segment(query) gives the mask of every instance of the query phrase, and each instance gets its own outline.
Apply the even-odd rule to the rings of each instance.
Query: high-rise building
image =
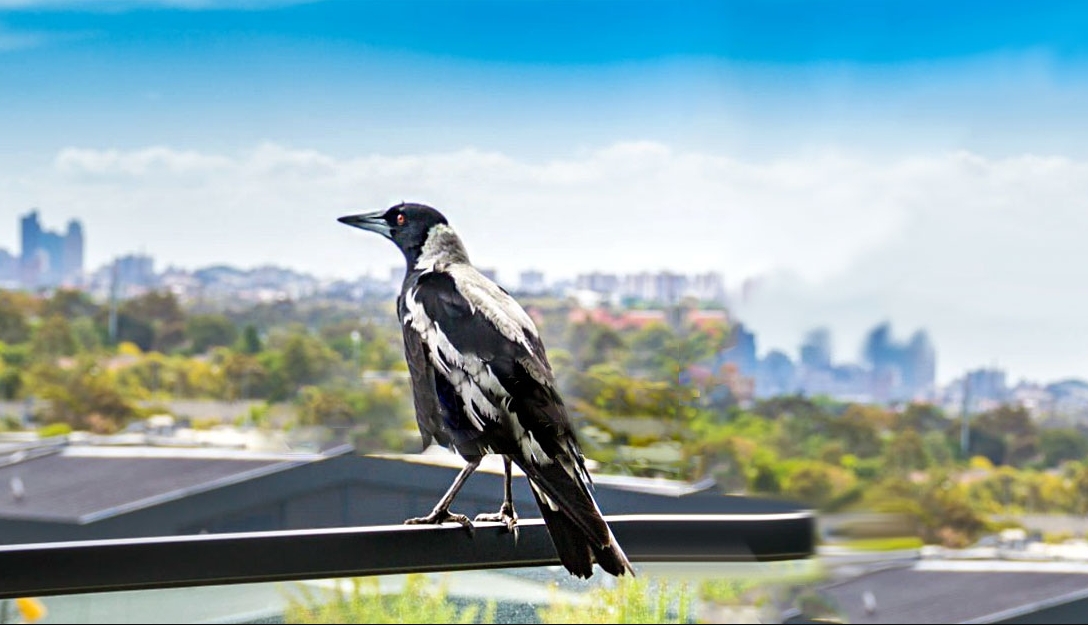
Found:
[[[825,369],[831,367],[831,338],[829,330],[825,328],[816,328],[807,333],[800,349],[800,356],[801,364],[812,369]]]
[[[83,270],[84,243],[82,225],[74,219],[70,222],[64,235],[44,230],[41,226],[37,209],[33,210],[20,219],[21,233],[20,280],[25,287],[49,287],[77,281],[81,278]]]
[[[874,396],[881,400],[929,399],[934,391],[936,355],[928,335],[922,330],[917,331],[906,344],[893,340],[889,323],[884,323],[874,328],[868,335],[863,350],[863,358],[873,371]]]
[[[722,364],[730,363],[735,365],[739,373],[744,376],[753,377],[757,375],[758,363],[756,341],[754,333],[746,329],[743,323],[738,323],[733,327],[731,335],[732,346],[724,351],[721,358]]]
[[[65,279],[71,279],[79,276],[83,273],[84,263],[84,237],[81,223],[76,220],[70,220],[67,226],[67,231],[63,241],[62,268]]]
[[[759,370],[756,380],[756,388],[755,392],[757,397],[770,397],[794,393],[798,390],[796,367],[787,354],[778,350],[771,350],[762,360],[759,365]]]
[[[936,378],[936,358],[935,349],[927,334],[924,330],[918,330],[912,337],[907,346],[904,361],[904,381],[914,399],[930,399],[935,392]]]

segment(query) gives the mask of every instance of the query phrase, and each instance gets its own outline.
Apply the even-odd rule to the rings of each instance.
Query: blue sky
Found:
[[[721,271],[735,289],[747,280],[760,286],[735,308],[761,336],[760,348],[794,348],[807,328],[827,324],[840,339],[836,355],[850,360],[865,329],[886,318],[905,332],[928,327],[941,350],[940,375],[946,380],[966,367],[998,363],[1016,374],[1042,379],[1088,374],[1088,297],[1073,289],[1088,258],[1081,236],[1088,228],[1088,4],[1073,2],[727,2],[379,1],[273,2],[0,0],[0,226],[0,246],[17,252],[16,217],[35,205],[51,229],[76,216],[84,221],[92,268],[126,251],[147,250],[164,266],[283,264],[328,276],[386,275],[397,253],[336,224],[334,217],[409,199],[443,208],[466,237],[473,258],[509,279],[531,267],[556,277],[591,269]]]
[[[704,147],[725,146],[760,153],[792,148],[796,141],[841,141],[875,147],[900,139],[961,147],[1002,153],[1032,148],[1077,150],[1062,126],[1088,103],[1084,82],[1088,9],[1076,3],[950,2],[634,2],[337,1],[294,4],[278,2],[39,2],[14,0],[0,7],[0,103],[6,111],[0,130],[22,149],[54,148],[80,140],[123,147],[162,141],[197,146],[279,140],[347,153],[361,146],[392,150],[455,148],[467,143],[533,155],[626,138],[657,139]],[[1030,113],[1040,127],[1027,136],[1008,119]]]

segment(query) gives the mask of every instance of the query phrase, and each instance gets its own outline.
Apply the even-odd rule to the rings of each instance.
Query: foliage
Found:
[[[971,417],[971,448],[965,457],[959,451],[959,423],[931,404],[915,403],[892,409],[794,395],[747,402],[737,371],[721,365],[721,353],[730,338],[724,325],[685,325],[683,308],[665,310],[664,321],[631,328],[620,323],[574,322],[572,302],[540,297],[526,304],[542,333],[564,399],[588,455],[606,471],[694,480],[713,476],[722,491],[791,498],[825,510],[860,509],[902,511],[917,521],[920,537],[945,544],[965,544],[987,528],[986,515],[1032,512],[1088,513],[1088,435],[1066,423],[1035,422],[1024,409],[1002,406]],[[38,424],[111,433],[142,414],[138,406],[178,399],[253,400],[264,402],[243,422],[267,427],[275,425],[318,427],[364,451],[403,450],[413,435],[413,408],[405,371],[401,334],[391,301],[345,304],[325,301],[285,300],[254,305],[181,303],[170,292],[151,292],[119,303],[116,341],[109,340],[109,307],[78,291],[59,289],[48,295],[0,291],[0,400],[38,400]]]
[[[58,423],[60,422],[46,425],[38,429],[38,433],[39,437],[44,438],[67,435],[73,430],[70,425],[66,423]]]
[[[1026,410],[1022,407],[1002,406],[976,416],[972,420],[970,425],[971,445],[970,450],[972,454],[985,456],[995,464],[1010,464],[1021,468],[1034,459],[1039,450],[1038,428]]]
[[[29,339],[31,332],[29,319],[34,310],[34,304],[21,294],[0,290],[0,342],[11,344],[16,344],[24,342]]]
[[[894,551],[919,548],[923,546],[923,542],[920,538],[912,536],[902,536],[898,537],[874,538],[855,539],[840,544],[842,546],[861,551]]]
[[[194,353],[204,353],[210,348],[218,346],[228,346],[236,341],[238,334],[236,327],[229,318],[221,314],[191,315],[187,320],[185,334],[190,344],[190,350]]]
[[[1088,457],[1088,436],[1074,428],[1056,428],[1040,431],[1039,446],[1043,456],[1043,466],[1055,467],[1067,461],[1074,460],[1081,460]]]
[[[659,579],[622,577],[616,580],[613,587],[598,587],[585,593],[583,602],[571,603],[556,600],[544,608],[538,609],[538,615],[542,623],[575,623],[579,624],[602,623],[688,623],[690,617],[692,594],[687,584],[682,582],[678,584]]]
[[[487,623],[494,622],[495,605],[492,601],[481,611],[478,605],[459,607],[447,598],[448,590],[444,583],[434,584],[421,574],[410,574],[405,577],[404,588],[399,593],[383,593],[380,588],[380,580],[376,577],[350,579],[348,589],[338,588],[330,597],[316,595],[309,587],[300,583],[295,586],[299,594],[290,594],[284,618],[286,623]]]
[[[113,373],[90,359],[81,359],[68,368],[59,367],[48,364],[37,364],[31,370],[28,385],[34,394],[50,402],[41,419],[47,423],[64,423],[76,429],[105,433],[112,433],[137,416],[137,411],[133,403],[119,391]]]

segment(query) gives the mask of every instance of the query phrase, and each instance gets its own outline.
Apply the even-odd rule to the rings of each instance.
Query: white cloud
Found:
[[[1088,162],[1030,155],[995,160],[964,152],[884,160],[831,150],[761,162],[741,161],[724,155],[677,150],[654,142],[629,142],[538,163],[473,148],[439,154],[339,156],[268,143],[237,154],[216,154],[159,146],[131,151],[67,148],[37,177],[0,175],[0,222],[10,223],[29,206],[41,206],[45,220],[84,218],[90,259],[96,265],[117,252],[143,248],[162,261],[194,266],[220,261],[249,266],[273,261],[325,275],[353,276],[371,270],[382,276],[401,259],[391,244],[335,222],[342,214],[380,209],[401,200],[426,202],[442,209],[461,232],[475,261],[512,279],[520,269],[541,268],[552,276],[593,269],[621,272],[639,270],[722,271],[732,283],[762,274],[762,287],[739,311],[761,335],[761,347],[794,347],[806,328],[831,324],[847,359],[864,329],[887,317],[901,333],[927,326],[941,349],[941,377],[996,360],[1018,373],[1048,377],[1088,374],[1088,295],[1080,287],[1088,257]]]

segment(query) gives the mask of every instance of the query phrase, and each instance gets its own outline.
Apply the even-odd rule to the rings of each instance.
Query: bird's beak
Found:
[[[362,214],[345,216],[338,218],[338,221],[347,225],[378,233],[387,238],[391,238],[391,228],[383,217],[384,212],[374,212]]]

